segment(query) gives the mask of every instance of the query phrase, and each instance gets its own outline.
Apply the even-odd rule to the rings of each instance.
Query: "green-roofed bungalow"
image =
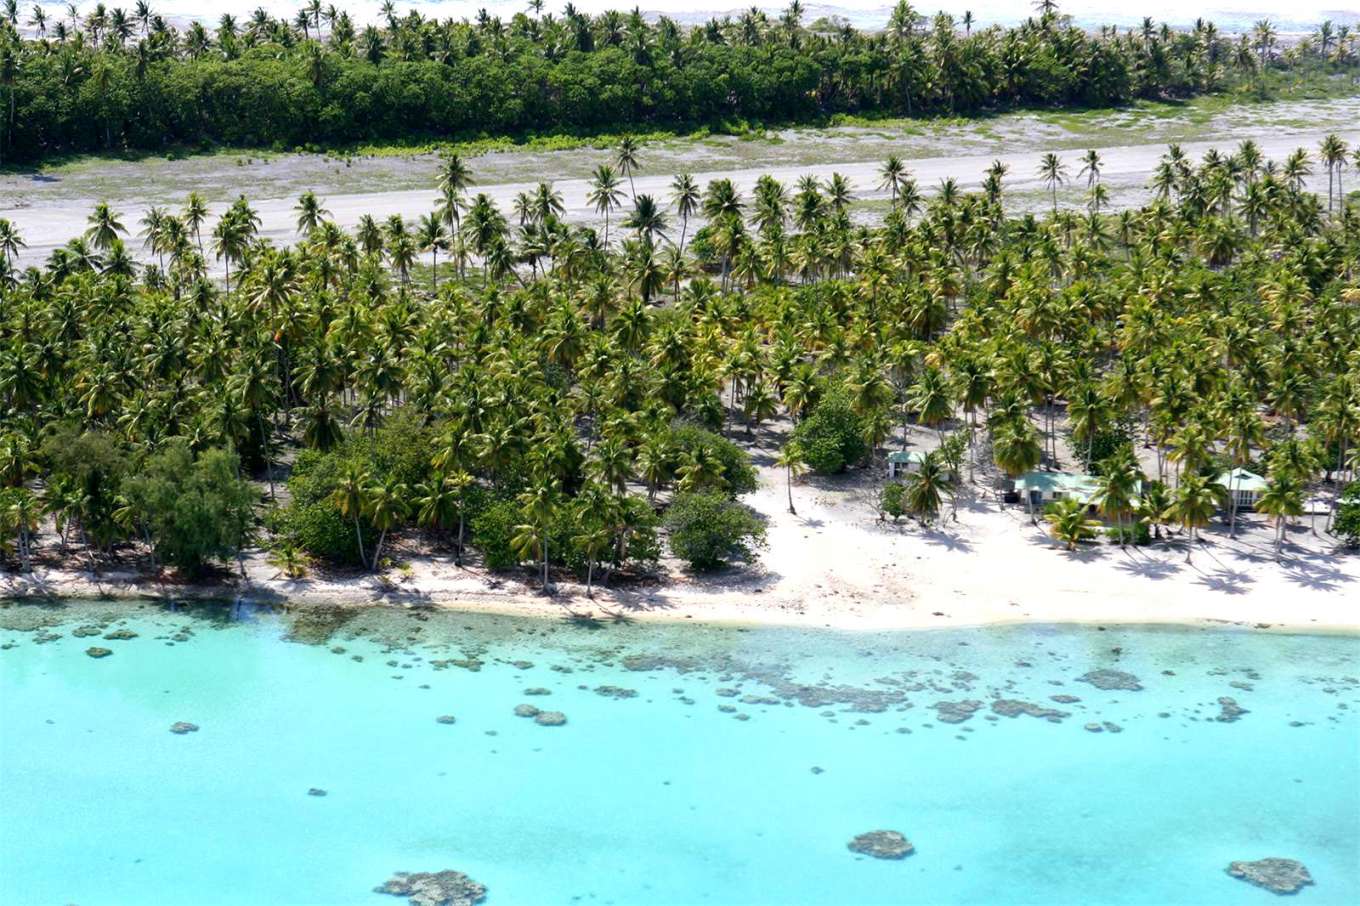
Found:
[[[894,451],[889,454],[887,459],[888,465],[888,479],[896,478],[899,474],[919,468],[927,455],[921,451]]]
[[[1235,468],[1219,475],[1217,481],[1224,486],[1235,500],[1237,510],[1253,510],[1260,497],[1267,489],[1268,483],[1266,479],[1243,468]]]

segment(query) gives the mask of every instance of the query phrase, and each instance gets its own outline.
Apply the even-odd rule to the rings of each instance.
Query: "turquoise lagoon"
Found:
[[[1360,641],[1354,638],[1201,629],[1040,626],[872,634],[689,625],[598,624],[389,609],[341,614],[232,604],[72,603],[0,607],[0,904],[399,904],[372,889],[396,871],[460,870],[489,887],[487,904],[1270,903],[1275,895],[1226,876],[1229,861],[1277,856],[1303,860],[1317,882],[1298,896],[1311,904],[1360,903]],[[898,828],[917,848],[900,863],[856,857],[845,845],[857,832]],[[1141,691],[1101,690],[1078,678],[1099,668],[1136,675]],[[1064,710],[1063,719],[993,713],[998,697]],[[549,728],[512,713],[521,702],[566,713],[567,725]],[[982,706],[962,723],[943,723],[935,703],[974,701]],[[1219,722],[1225,695],[1248,712]],[[198,733],[169,733],[176,720],[200,725]],[[93,644],[114,651],[102,660],[85,655]],[[104,641],[119,628],[138,637]]]

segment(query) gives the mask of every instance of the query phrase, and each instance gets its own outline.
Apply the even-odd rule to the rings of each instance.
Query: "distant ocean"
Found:
[[[1139,25],[1145,15],[1181,28],[1201,17],[1215,22],[1222,31],[1248,30],[1255,21],[1268,17],[1280,32],[1306,31],[1327,18],[1336,23],[1360,24],[1360,0],[1303,0],[1286,4],[1278,0],[1238,0],[1221,8],[1166,0],[1148,0],[1137,5],[1106,0],[1068,0],[1060,3],[1060,10],[1082,27],[1092,28],[1107,24],[1129,27]],[[725,15],[736,16],[751,6],[728,0],[576,0],[576,9],[594,14],[610,8],[629,10],[637,6],[648,18],[665,15],[690,24]],[[277,16],[292,16],[302,4],[297,0],[153,0],[153,8],[174,21],[195,18],[213,21],[228,11],[242,20],[260,6]],[[914,6],[928,17],[941,9],[958,17],[971,10],[977,27],[995,24],[1012,25],[1032,14],[1032,6],[1022,0],[924,0]],[[528,8],[525,0],[396,0],[399,14],[414,8],[426,16],[441,18],[474,18],[480,9],[505,19]],[[893,4],[876,0],[848,0],[839,4],[805,3],[805,22],[824,16],[840,16],[859,28],[881,28],[887,23]],[[334,3],[362,24],[380,18],[381,0],[340,0]],[[777,16],[785,4],[754,3],[771,16]],[[43,3],[54,16],[64,16],[65,3]],[[544,10],[559,15],[564,4],[548,0]],[[132,8],[132,0],[106,0],[106,5]],[[93,5],[89,0],[79,3],[82,10]]]

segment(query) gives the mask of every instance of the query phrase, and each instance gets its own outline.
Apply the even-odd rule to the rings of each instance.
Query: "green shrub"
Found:
[[[701,448],[705,448],[718,460],[724,485],[722,490],[732,498],[755,491],[758,485],[757,473],[746,453],[735,443],[708,430],[691,424],[680,423],[673,426],[669,433],[669,442],[678,462],[693,455]]]
[[[124,480],[122,493],[141,528],[148,534],[161,561],[194,576],[211,561],[235,558],[248,539],[257,494],[251,486],[238,477],[239,461],[234,453],[224,450],[206,450],[196,461],[186,443],[175,443],[149,458],[139,473]]]
[[[493,570],[506,570],[518,565],[521,561],[511,546],[511,539],[516,535],[515,526],[522,522],[518,506],[511,500],[500,499],[487,504],[471,519],[472,544],[482,552],[486,568]]]
[[[754,548],[763,543],[765,531],[763,523],[751,509],[715,492],[681,493],[676,496],[666,514],[664,522],[669,534],[669,545],[673,555],[689,563],[692,568],[700,570],[714,569],[732,560],[749,561],[754,555]]]
[[[897,482],[890,482],[881,489],[879,503],[880,513],[891,517],[895,523],[907,512],[905,502],[905,486]]]
[[[809,415],[798,424],[793,433],[793,438],[804,452],[805,460],[814,471],[827,475],[842,472],[848,466],[860,462],[868,452],[864,438],[865,426],[863,420],[853,412],[849,402],[842,393],[831,393],[821,399]]]
[[[1151,531],[1148,525],[1141,521],[1134,521],[1132,525],[1116,526],[1110,526],[1105,529],[1105,535],[1113,543],[1121,543],[1121,535],[1125,544],[1143,546],[1151,543]]]
[[[1333,525],[1333,532],[1348,548],[1360,547],[1360,481],[1356,481],[1347,486],[1342,493]]]

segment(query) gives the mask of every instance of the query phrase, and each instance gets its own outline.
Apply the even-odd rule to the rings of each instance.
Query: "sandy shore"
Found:
[[[369,575],[281,577],[260,552],[246,559],[247,579],[189,587],[130,572],[103,571],[95,581],[81,562],[68,569],[39,569],[32,575],[0,574],[0,594],[13,596],[222,597],[305,604],[359,606],[380,603],[562,618],[572,616],[878,630],[954,627],[1012,622],[1063,622],[1228,624],[1288,631],[1360,631],[1360,557],[1335,552],[1328,538],[1312,535],[1307,518],[1293,532],[1279,561],[1271,544],[1273,530],[1259,517],[1248,517],[1236,541],[1220,525],[1208,530],[1189,563],[1181,540],[1125,550],[1102,542],[1068,554],[1017,507],[1002,507],[984,491],[960,500],[957,523],[947,513],[936,528],[880,522],[875,511],[878,478],[865,473],[833,479],[810,479],[793,486],[797,515],[788,514],[783,473],[764,467],[759,490],[745,500],[767,519],[768,544],[757,563],[713,576],[691,576],[677,562],[664,562],[661,581],[598,590],[591,601],[581,583],[560,581],[553,596],[539,594],[527,572],[505,577],[457,567],[446,557],[412,557],[382,577]]]

